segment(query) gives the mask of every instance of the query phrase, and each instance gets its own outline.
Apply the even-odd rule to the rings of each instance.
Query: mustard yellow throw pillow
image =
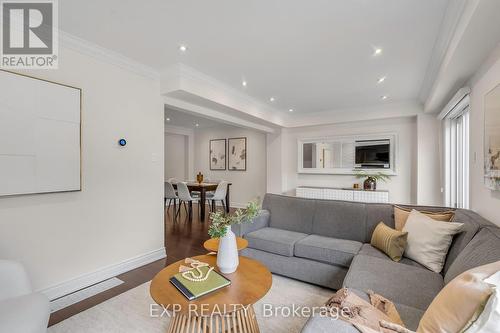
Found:
[[[412,210],[407,208],[394,205],[394,209],[395,229],[401,231],[404,227],[409,216]],[[437,212],[433,212],[419,211],[419,212],[437,221],[449,222],[453,220],[455,212],[451,210],[447,211]]]
[[[397,262],[401,260],[403,254],[407,243],[407,239],[408,233],[406,232],[396,230],[389,227],[382,222],[380,222],[375,229],[372,235],[371,241],[371,245],[376,248],[382,251],[389,256],[392,260]]]
[[[462,332],[467,329],[471,323],[475,321],[490,297],[494,293],[495,287],[485,281],[500,270],[500,261],[474,268],[463,273],[458,276],[446,285],[434,299],[424,314],[420,321],[417,331],[419,333],[454,332]]]

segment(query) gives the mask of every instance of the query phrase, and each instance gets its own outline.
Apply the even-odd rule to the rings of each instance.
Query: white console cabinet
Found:
[[[315,199],[336,200],[340,200],[373,203],[389,203],[389,191],[369,191],[350,189],[344,189],[320,187],[298,187],[296,190],[296,196],[299,197]]]

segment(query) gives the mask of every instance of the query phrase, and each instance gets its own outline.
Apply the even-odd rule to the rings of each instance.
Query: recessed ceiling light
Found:
[[[386,80],[386,76],[382,76],[384,77],[380,77],[377,81],[378,84],[382,83]]]
[[[188,51],[187,50],[187,46],[183,44],[182,43],[179,47],[179,51],[184,52]]]
[[[384,95],[380,97],[382,101],[383,100],[387,100],[388,98],[388,96],[386,95]]]
[[[382,53],[382,49],[380,48],[376,48],[374,51],[373,55],[376,56],[381,55]]]
[[[291,112],[295,111],[291,108],[287,111]]]
[[[269,101],[270,99],[270,102],[274,102],[275,100],[275,98],[274,97],[270,97]]]
[[[168,123],[171,119],[167,117],[166,120]]]
[[[242,82],[242,86],[246,87],[247,85],[247,81],[243,80]]]
[[[199,124],[197,123],[194,125],[197,127],[199,127]]]

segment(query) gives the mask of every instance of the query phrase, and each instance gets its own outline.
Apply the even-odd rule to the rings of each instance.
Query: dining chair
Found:
[[[179,198],[171,182],[165,182],[165,190],[164,197],[165,195],[165,200],[164,204],[167,205],[167,200],[169,200],[167,210],[168,213],[171,204],[173,200],[174,206],[174,212],[175,214],[176,200],[179,199]]]
[[[177,182],[177,187],[179,202],[179,207],[175,216],[176,216],[181,213],[180,212],[182,203],[183,204],[186,211],[186,212],[191,220],[192,216],[192,203],[195,201],[199,200],[199,196],[192,196],[187,186],[187,182],[179,182],[178,184]],[[189,205],[189,209],[188,210],[187,204]]]
[[[224,211],[226,208],[227,202],[225,202],[227,193],[228,183],[228,182],[223,180],[218,183],[215,193],[208,193],[206,194],[207,198],[210,202],[210,207],[211,211],[215,211],[215,205],[217,201],[221,201]]]
[[[170,178],[169,177],[168,182],[172,184],[177,184],[179,182],[177,178]]]

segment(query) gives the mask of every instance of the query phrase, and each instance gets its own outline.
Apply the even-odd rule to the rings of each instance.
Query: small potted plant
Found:
[[[260,210],[260,205],[255,201],[249,202],[244,210],[240,209],[236,210],[233,214],[229,214],[224,211],[217,211],[210,214],[211,223],[208,232],[211,238],[219,238],[219,246],[217,256],[217,266],[222,273],[230,273],[235,272],[239,264],[236,237],[234,233],[231,229],[231,225],[251,222],[258,214]]]
[[[377,181],[382,181],[386,182],[386,181],[390,180],[390,176],[386,174],[381,172],[373,173],[369,173],[364,170],[355,170],[355,177],[358,179],[365,179],[363,183],[363,189],[366,190],[376,190],[377,185]]]

